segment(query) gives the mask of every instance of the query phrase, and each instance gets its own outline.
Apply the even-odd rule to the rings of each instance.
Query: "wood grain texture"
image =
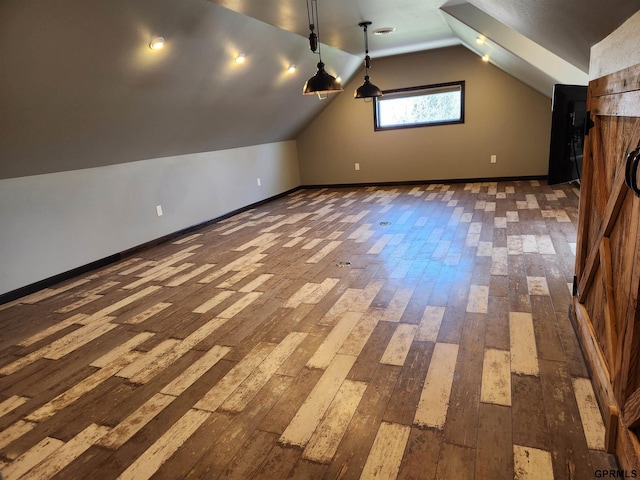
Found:
[[[542,470],[551,465],[557,478],[565,478],[561,465],[573,462],[578,475],[607,462],[603,444],[582,355],[567,314],[577,219],[578,193],[568,185],[549,187],[544,182],[522,181],[301,190],[216,223],[92,273],[0,307],[0,468],[7,478],[134,478],[315,479],[402,478],[409,479],[524,478],[528,450]],[[338,261],[350,261],[350,267],[337,267]]]
[[[411,430],[408,426],[383,422],[380,426],[362,473],[363,478],[387,480],[396,479],[407,441]]]
[[[517,445],[513,445],[514,465],[514,480],[554,480],[554,475],[551,462],[551,456],[548,451]]]
[[[449,408],[449,402],[458,353],[458,345],[442,343],[437,343],[435,347],[417,408],[415,414],[414,425],[443,429]]]
[[[577,244],[576,272],[579,290],[573,304],[574,320],[594,378],[594,389],[602,411],[606,412],[607,448],[615,448],[623,468],[634,469],[640,461],[640,445],[635,432],[628,427],[636,424],[637,414],[632,413],[640,390],[640,365],[638,351],[640,336],[637,325],[640,284],[638,221],[640,202],[629,187],[631,180],[637,180],[637,172],[628,171],[633,152],[640,144],[640,111],[638,107],[637,73],[640,67],[636,65],[590,82],[588,92],[588,106],[593,124],[585,143],[584,193],[580,199],[579,233]]]
[[[508,351],[492,349],[486,349],[484,354],[481,395],[480,399],[482,402],[500,405],[511,406],[511,384],[510,355]]]
[[[510,480],[514,478],[513,460],[512,422],[510,412],[508,407],[486,404],[480,404],[475,466],[475,478],[484,478],[498,480]]]

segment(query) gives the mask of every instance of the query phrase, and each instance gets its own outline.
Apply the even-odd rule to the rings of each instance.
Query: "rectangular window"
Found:
[[[375,98],[374,105],[374,123],[376,131],[394,129],[464,123],[464,81],[382,91],[384,96]]]

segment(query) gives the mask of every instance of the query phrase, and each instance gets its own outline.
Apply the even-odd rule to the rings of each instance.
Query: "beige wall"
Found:
[[[591,51],[590,68],[589,75],[590,79],[595,79],[640,63],[640,25],[640,11],[631,17],[621,26],[607,37],[592,47]]]
[[[491,65],[483,63],[480,58],[465,48],[459,46],[407,55],[372,60],[371,80],[383,90],[462,80],[466,81],[465,124],[374,132],[372,104],[353,99],[353,92],[362,82],[363,72],[359,72],[338,97],[299,135],[297,142],[302,184],[309,185],[476,178],[547,175],[551,112],[551,100]],[[490,164],[491,154],[497,155],[497,164]],[[360,162],[360,170],[356,172],[353,165]]]

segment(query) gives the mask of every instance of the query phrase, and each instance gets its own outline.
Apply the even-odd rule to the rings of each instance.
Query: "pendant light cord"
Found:
[[[317,32],[316,37],[317,53],[319,57],[320,62],[322,62],[321,55],[320,33],[319,24],[319,18],[318,13],[317,0],[306,0],[307,11],[308,17],[309,27],[311,31],[311,34],[314,34],[314,28]],[[312,44],[312,51],[316,53],[314,49]]]
[[[314,24],[311,12],[310,4],[311,0],[306,0],[307,13],[308,17],[308,22],[310,29],[312,29],[313,31],[314,25]]]
[[[318,13],[317,0],[311,0],[312,3],[312,7],[315,6],[315,11],[313,12],[315,20],[315,24],[317,32],[318,40],[318,49],[319,61],[322,62],[321,55],[320,31],[319,24],[319,18]]]
[[[368,38],[367,29],[370,22],[364,22],[360,24],[363,28],[365,41],[365,73],[368,77],[368,71],[370,68],[370,60],[368,46]]]
[[[366,23],[363,27],[364,34],[365,40],[365,55],[368,55],[369,52],[368,47],[368,39],[367,30],[367,26]]]

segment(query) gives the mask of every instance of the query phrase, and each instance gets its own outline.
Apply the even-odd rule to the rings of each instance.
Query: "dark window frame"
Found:
[[[383,96],[375,98],[373,104],[374,126],[374,131],[383,131],[412,128],[417,128],[446,125],[461,124],[465,123],[465,80],[458,81],[403,88],[386,90],[382,91]],[[416,123],[387,126],[379,126],[378,111],[378,101],[385,101],[384,94],[393,94],[394,98],[400,98],[413,96],[417,96],[414,92],[424,91],[427,96],[429,90],[439,90],[448,88],[449,87],[460,87],[460,118],[452,120]],[[432,93],[437,95],[437,92]]]

